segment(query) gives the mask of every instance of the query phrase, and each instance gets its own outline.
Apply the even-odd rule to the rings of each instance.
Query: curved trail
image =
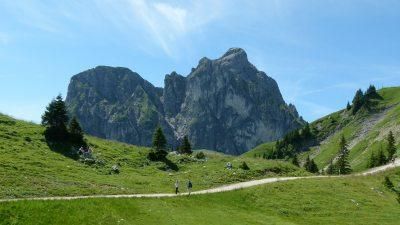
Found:
[[[359,176],[364,176],[369,175],[383,171],[387,169],[398,167],[400,166],[400,159],[397,159],[394,163],[390,163],[384,166],[376,167],[360,173],[348,175],[334,176],[318,176],[296,177],[283,177],[267,178],[263,179],[237,183],[214,188],[209,189],[205,190],[195,191],[190,194],[197,195],[230,191],[235,190],[251,187],[264,184],[285,181],[301,179],[329,178],[332,177]],[[171,197],[175,197],[188,195],[188,193],[184,193],[176,195],[171,193],[161,193],[157,194],[133,194],[111,195],[101,195],[79,196],[70,196],[48,197],[17,198],[13,199],[0,199],[0,202],[10,202],[28,200],[70,200],[81,199],[104,198],[150,198]]]

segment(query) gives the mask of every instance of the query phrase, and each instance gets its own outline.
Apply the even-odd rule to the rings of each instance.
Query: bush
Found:
[[[250,170],[250,169],[245,161],[243,161],[241,165],[238,167],[244,170]]]
[[[388,176],[385,176],[384,182],[383,183],[385,187],[391,190],[392,190],[394,189],[394,185]]]
[[[24,140],[27,142],[31,142],[33,140],[29,137],[25,137]]]
[[[200,151],[201,152],[196,153],[195,158],[200,159],[205,159],[206,157],[204,153]]]
[[[113,165],[111,169],[111,170],[110,174],[114,173],[115,174],[119,174],[120,172],[119,166],[117,165]]]
[[[148,154],[147,158],[151,161],[163,161],[165,160],[167,155],[168,155],[168,152],[164,150],[160,150],[156,151],[157,150],[151,150]]]

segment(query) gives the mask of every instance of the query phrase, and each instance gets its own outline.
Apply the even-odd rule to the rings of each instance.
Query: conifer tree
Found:
[[[347,102],[346,109],[348,111],[352,110],[351,109],[351,106],[349,102]]]
[[[86,144],[84,140],[84,134],[82,129],[79,123],[76,118],[77,117],[73,117],[70,122],[69,125],[69,134],[71,143],[76,146],[85,146],[86,148]]]
[[[353,115],[357,113],[360,110],[364,103],[364,95],[361,89],[358,89],[353,99],[352,104],[353,104],[352,111]]]
[[[167,142],[162,130],[163,129],[159,126],[158,126],[155,131],[153,135],[152,145],[153,149],[154,150],[150,152],[148,156],[149,159],[154,161],[157,160],[164,160],[168,153],[167,154],[166,148]]]
[[[313,173],[317,173],[319,170],[316,164],[313,159],[311,159],[309,169],[309,171]]]
[[[390,131],[387,137],[387,143],[388,141],[387,145],[388,159],[389,160],[393,159],[393,157],[396,152],[395,139],[392,131]]]
[[[386,164],[387,160],[385,155],[382,149],[381,148],[378,152],[377,159],[378,166]]]
[[[329,164],[326,170],[326,173],[330,175],[335,173],[335,168],[333,162],[333,160],[331,159]]]
[[[161,126],[157,127],[153,135],[153,148],[157,151],[161,150],[165,150],[167,142],[162,130]]]
[[[191,145],[187,136],[184,136],[184,138],[181,146],[180,147],[180,152],[183,154],[192,154],[192,150]]]
[[[370,85],[366,92],[365,93],[365,97],[369,99],[379,98],[380,97],[376,90],[376,89],[374,85]]]
[[[297,155],[296,153],[292,159],[292,164],[298,167],[300,167],[300,166]]]
[[[307,138],[311,136],[311,131],[310,127],[308,123],[306,123],[306,124],[302,130],[301,131],[301,137],[303,138]]]
[[[368,163],[368,167],[371,168],[372,168],[379,165],[379,164],[376,154],[373,152],[372,152],[369,159]]]
[[[304,165],[304,167],[308,172],[315,173],[319,171],[319,170],[316,164],[312,158],[311,160],[309,156],[307,156],[306,161]]]
[[[349,151],[348,149],[346,140],[344,136],[342,135],[339,145],[339,152],[338,159],[336,164],[339,174],[348,174],[351,172],[351,168],[348,159]]]
[[[61,95],[58,95],[55,99],[51,101],[47,107],[45,112],[42,116],[42,125],[46,127],[45,134],[47,140],[58,142],[64,142],[68,141],[68,133],[67,128],[68,118],[66,106],[64,101]]]

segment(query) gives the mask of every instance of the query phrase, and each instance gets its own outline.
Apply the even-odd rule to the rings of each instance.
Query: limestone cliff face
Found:
[[[187,77],[181,76],[174,72],[165,76],[165,89],[156,88],[137,74],[125,68],[99,67],[79,74],[73,77],[69,86],[67,100],[71,113],[77,116],[86,132],[96,136],[142,145],[149,145],[151,141],[151,135],[158,123],[162,126],[171,144],[187,135],[195,147],[210,149],[232,154],[240,154],[263,142],[278,139],[288,132],[301,126],[304,122],[299,116],[294,106],[285,103],[279,90],[277,83],[263,72],[259,71],[248,61],[245,51],[239,48],[231,48],[221,58],[214,60],[203,58]]]
[[[103,138],[121,141],[134,144],[147,146],[151,144],[152,136],[153,131],[158,124],[162,126],[168,137],[173,138],[173,133],[169,126],[164,119],[163,105],[160,98],[163,93],[137,74],[128,69],[119,67],[111,67],[99,66],[76,75],[72,77],[69,87],[66,100],[70,113],[78,118],[85,132],[89,134]]]

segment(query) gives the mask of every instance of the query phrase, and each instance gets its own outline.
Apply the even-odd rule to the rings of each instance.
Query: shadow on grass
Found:
[[[178,171],[179,169],[180,168],[176,165],[178,164],[176,164],[170,160],[166,158],[164,159],[166,160],[163,160],[165,164],[165,168],[167,168],[164,170],[169,170]]]
[[[71,143],[67,142],[58,142],[50,141],[47,139],[46,138],[46,142],[48,146],[51,150],[60,154],[64,156],[75,160],[79,159],[79,155],[77,153],[76,147],[74,147]]]

